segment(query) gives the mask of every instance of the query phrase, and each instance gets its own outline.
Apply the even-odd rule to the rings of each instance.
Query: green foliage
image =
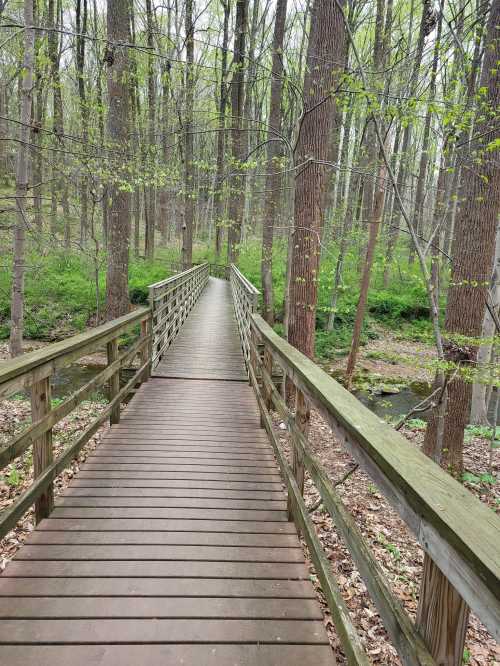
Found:
[[[7,485],[11,486],[16,487],[21,483],[22,478],[18,470],[14,467],[10,470],[10,471],[8,475],[4,477],[4,481]]]
[[[478,486],[484,485],[485,486],[491,486],[496,484],[497,480],[494,476],[488,473],[477,475],[466,470],[462,475],[462,481]]]
[[[416,418],[412,419],[409,419],[406,423],[405,425],[410,428],[414,430],[425,430],[427,426],[427,424],[424,420]]]
[[[94,324],[98,301],[102,316],[105,299],[105,265],[99,269],[99,288],[97,293],[95,278],[95,270],[92,262],[86,257],[80,254],[57,251],[44,256],[31,256],[28,260],[29,267],[26,277],[26,291],[25,338],[51,340],[63,338],[83,330],[90,324]],[[130,298],[133,304],[147,304],[148,292],[148,285],[168,276],[168,256],[164,253],[159,253],[161,257],[152,262],[131,258],[129,269]],[[5,271],[0,273],[0,338],[5,338],[9,335],[10,299],[10,275]]]
[[[492,437],[492,427],[488,426],[474,425],[467,425],[465,432],[465,441],[468,442],[474,437],[488,439],[489,441]],[[496,427],[494,442],[498,442],[500,445],[500,426]]]
[[[391,554],[395,561],[399,561],[401,558],[401,553],[398,547],[387,540],[384,534],[379,533],[377,537],[378,542]]]
[[[366,344],[367,340],[379,337],[375,326],[382,324],[400,332],[401,337],[429,342],[432,338],[432,329],[429,319],[429,310],[426,291],[419,274],[419,267],[415,265],[399,273],[399,277],[389,280],[387,288],[383,288],[382,280],[385,267],[385,249],[380,246],[374,264],[370,291],[368,297],[368,310],[362,334],[362,344]],[[316,319],[316,356],[321,359],[328,359],[345,353],[350,347],[353,326],[359,294],[359,249],[355,238],[352,246],[345,258],[335,311],[334,329],[330,332],[326,330],[331,307],[331,292],[334,279],[338,248],[333,242],[323,253],[318,284],[318,303]],[[276,320],[282,323],[285,291],[287,246],[285,239],[277,238],[273,248],[273,278]],[[241,248],[239,268],[249,280],[261,290],[261,249],[260,240],[248,240]],[[204,250],[196,254],[196,260],[216,261],[212,251]],[[220,263],[225,261],[225,251],[221,256]]]

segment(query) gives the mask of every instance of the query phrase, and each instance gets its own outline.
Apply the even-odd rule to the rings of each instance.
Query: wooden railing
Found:
[[[150,369],[150,308],[140,308],[131,313],[81,334],[2,363],[0,367],[0,400],[18,391],[28,389],[31,395],[31,424],[0,449],[0,470],[32,447],[34,474],[34,482],[0,516],[0,539],[4,536],[30,508],[35,503],[36,522],[48,516],[53,507],[53,481],[66,468],[105,421],[109,418],[111,423],[119,423],[121,403],[135,386],[148,378]],[[70,413],[84,400],[106,384],[108,385],[109,402],[94,420],[60,455],[57,459],[53,461],[52,428]],[[51,377],[59,370],[89,353],[94,353],[105,345],[107,354],[107,366],[92,379],[53,409],[51,397]],[[120,337],[140,324],[140,334],[130,347],[123,350],[119,349]],[[120,370],[131,365],[138,355],[140,359],[139,366],[125,385],[120,388]]]
[[[228,265],[213,263],[208,263],[210,276],[225,280],[229,279],[229,267]],[[182,262],[178,261],[174,261],[169,263],[169,267],[171,272],[178,273],[183,272],[183,267]],[[192,267],[203,265],[207,262],[193,262]]]
[[[209,277],[209,265],[205,263],[192,268],[149,286],[149,300],[152,313],[152,331],[153,335],[152,352],[152,368],[156,367],[176,336],[181,326],[206,285]]]
[[[230,273],[229,277],[230,281],[236,318],[240,336],[243,353],[246,365],[248,370],[250,355],[250,327],[251,315],[257,311],[258,299],[260,293],[249,280],[243,276],[236,266],[233,263],[230,267]]]
[[[280,337],[254,310],[247,281],[234,269],[232,273],[233,292],[239,312],[242,344],[249,349],[250,360],[249,373],[260,407],[262,422],[269,435],[288,490],[290,515],[305,539],[349,664],[370,664],[352,621],[303,499],[304,476],[307,471],[336,527],[345,542],[375,604],[390,637],[403,663],[413,666],[436,664],[415,626],[392,591],[385,575],[323,466],[311,451],[307,439],[307,411],[314,407],[330,426],[335,436],[376,484],[411,530],[422,547],[496,639],[500,638],[500,524],[495,514],[435,463],[369,410],[313,362]],[[273,364],[278,365],[295,387],[296,403],[292,412],[273,382]],[[276,411],[287,426],[292,450],[291,465],[281,450],[272,424],[271,411]],[[455,636],[444,636],[447,645],[454,645]],[[437,610],[436,624],[447,628]]]

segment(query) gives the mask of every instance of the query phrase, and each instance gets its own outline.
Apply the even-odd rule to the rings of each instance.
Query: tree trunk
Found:
[[[155,73],[154,68],[155,56],[153,53],[154,46],[153,31],[153,13],[151,0],[146,0],[146,15],[148,58],[147,62],[148,114],[147,167],[146,171],[149,182],[146,187],[144,195],[145,199],[145,218],[146,222],[145,239],[145,253],[146,259],[152,260],[154,258],[155,244],[155,223],[156,219],[155,192],[155,188],[151,181],[154,175],[155,133],[155,100],[156,96],[155,83]]]
[[[25,253],[25,242],[27,222],[26,214],[26,200],[28,193],[28,170],[29,140],[32,106],[32,95],[35,48],[35,31],[33,27],[33,0],[24,0],[24,52],[21,95],[21,107],[16,175],[16,202],[17,212],[13,242],[13,260],[11,306],[10,353],[14,357],[22,354],[22,347],[24,324],[24,287],[26,258]]]
[[[436,92],[436,80],[439,61],[441,40],[444,0],[440,0],[440,4],[438,18],[436,39],[434,45],[433,55],[430,78],[428,102],[424,126],[420,159],[415,198],[414,219],[414,225],[418,234],[422,234],[422,230],[424,217],[425,188],[429,159],[431,124],[433,115],[432,106],[434,104]],[[410,254],[410,261],[412,261],[415,253],[413,245],[411,243]]]
[[[363,266],[363,270],[360,288],[360,292],[353,332],[351,347],[347,363],[346,372],[346,384],[349,391],[351,388],[353,376],[360,344],[362,328],[365,315],[372,268],[374,257],[376,244],[384,207],[385,191],[385,184],[386,172],[385,167],[381,166],[379,171],[377,187],[374,199],[374,205],[369,226],[369,236],[365,260]]]
[[[466,347],[454,340],[453,335],[479,337],[481,333],[491,269],[495,250],[495,239],[500,209],[500,170],[498,166],[500,150],[488,150],[488,144],[491,140],[488,130],[500,103],[500,74],[496,65],[500,57],[499,41],[496,32],[500,19],[500,0],[494,0],[488,18],[485,52],[480,84],[481,98],[473,139],[463,160],[460,205],[456,221],[456,232],[452,247],[453,259],[445,322],[445,359],[456,364],[465,363],[473,368],[477,360],[477,347]],[[417,624],[436,661],[447,666],[460,666],[462,659],[468,613],[467,606],[427,555],[424,564],[424,580],[420,596]],[[443,463],[453,474],[459,475],[463,468],[463,450],[464,430],[470,414],[472,391],[472,385],[456,375],[448,384],[447,407],[441,417],[434,412],[428,425],[423,450]],[[437,436],[441,429],[442,437]]]
[[[122,163],[117,165],[118,176],[127,179],[127,159],[129,132],[129,69],[128,49],[113,46],[117,43],[126,43],[129,38],[129,14],[127,4],[124,0],[107,0],[107,35],[109,43],[105,58],[108,66],[108,98],[109,102],[108,123],[108,135],[110,147],[115,154],[123,151]],[[108,257],[106,289],[107,318],[112,319],[125,314],[129,309],[128,286],[129,241],[130,233],[130,194],[114,180],[109,186],[108,193],[110,201],[108,209]]]
[[[80,108],[82,135],[82,143],[87,146],[88,138],[88,112],[86,100],[85,80],[84,76],[85,58],[85,47],[87,27],[87,0],[83,0],[83,13],[82,10],[82,0],[77,0],[76,9],[76,57],[78,88]],[[80,221],[80,240],[82,244],[86,243],[88,236],[88,177],[86,172],[87,164],[82,164],[83,172],[80,176],[80,202],[81,206]]]
[[[272,326],[274,322],[274,305],[272,263],[273,239],[275,219],[279,220],[279,214],[281,198],[280,187],[281,183],[279,158],[282,153],[281,141],[280,136],[282,120],[283,58],[283,46],[287,4],[287,0],[277,0],[274,30],[270,101],[267,155],[267,167],[268,175],[266,181],[265,206],[264,211],[261,267],[263,298],[263,317]]]
[[[231,179],[231,188],[229,206],[229,217],[227,263],[237,263],[242,231],[242,223],[244,211],[245,187],[241,173],[245,154],[246,143],[242,129],[243,122],[242,115],[244,107],[244,71],[248,0],[237,0],[236,9],[233,68],[233,73],[231,85],[232,125],[232,163],[231,168],[235,175]]]
[[[324,163],[328,158],[329,146],[325,138],[330,136],[335,109],[335,102],[332,94],[342,70],[341,65],[336,71],[331,63],[341,63],[345,52],[345,30],[342,13],[336,2],[329,0],[314,0],[311,15],[311,23],[304,83],[304,109],[300,124],[294,158],[297,170],[295,182],[295,211],[293,249],[290,284],[290,315],[288,341],[309,357],[313,357],[314,347],[321,230],[323,221],[325,188],[327,181],[327,169]]]
[[[486,341],[479,347],[477,362],[479,376],[473,386],[471,403],[470,424],[489,425],[488,414],[487,385],[491,378],[491,372],[493,368],[494,356],[493,337],[496,332],[495,323],[490,308],[498,314],[500,306],[500,223],[497,228],[495,256],[490,291],[489,303],[490,307],[486,310],[482,328],[481,338]]]
[[[224,154],[226,139],[226,111],[228,91],[227,88],[227,59],[229,31],[230,4],[229,0],[220,0],[224,10],[223,31],[223,37],[221,59],[221,72],[219,102],[219,112],[217,140],[216,174],[215,181],[214,204],[215,236],[215,250],[217,259],[219,259],[222,247],[224,223],[223,221],[224,213],[223,189],[224,179]]]
[[[182,240],[182,261],[184,270],[192,266],[192,255],[194,212],[194,191],[193,184],[194,168],[193,157],[194,145],[193,122],[194,86],[194,73],[193,69],[194,57],[194,40],[193,7],[192,0],[186,0],[185,30],[186,34],[186,67],[185,90],[185,104],[184,163],[184,216]]]

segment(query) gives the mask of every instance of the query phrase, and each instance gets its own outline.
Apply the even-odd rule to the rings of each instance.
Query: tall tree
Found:
[[[148,57],[147,72],[148,106],[148,142],[147,159],[148,165],[147,172],[149,180],[153,177],[155,145],[156,88],[155,81],[155,70],[154,68],[155,56],[153,52],[154,46],[154,22],[152,0],[146,0],[146,15],[147,35]],[[154,259],[155,239],[156,207],[155,202],[156,194],[154,185],[150,183],[145,190],[146,225],[145,244],[145,256],[149,259]]]
[[[16,174],[16,221],[14,229],[11,309],[10,353],[13,358],[22,353],[22,346],[24,326],[24,292],[26,253],[25,245],[26,241],[27,215],[28,178],[29,138],[32,108],[32,95],[35,49],[35,31],[33,27],[33,0],[24,0],[24,51],[21,93],[21,106]]]
[[[82,141],[86,146],[88,141],[88,112],[86,100],[85,75],[85,48],[88,12],[87,7],[87,0],[77,0],[76,5],[76,61],[79,99],[82,133]],[[81,207],[80,238],[82,243],[86,243],[88,232],[88,186],[87,165],[83,164],[83,172],[80,177],[80,199]]]
[[[214,216],[216,228],[215,233],[215,249],[217,258],[219,258],[221,252],[223,235],[223,222],[224,202],[223,195],[224,173],[224,154],[226,142],[226,111],[228,95],[227,78],[227,73],[228,67],[227,63],[229,32],[230,4],[229,0],[220,0],[222,5],[224,14],[223,21],[223,37],[221,53],[221,66],[219,96],[217,144],[216,169],[214,201]]]
[[[184,269],[192,267],[193,228],[194,224],[194,194],[193,190],[194,182],[194,136],[193,132],[194,78],[194,39],[193,6],[192,0],[186,0],[185,13],[185,33],[186,59],[185,82],[185,106],[184,129],[184,216],[182,240],[182,261]]]
[[[232,127],[231,131],[232,141],[232,161],[231,168],[234,174],[231,179],[231,188],[229,206],[229,220],[227,258],[229,264],[237,261],[239,254],[239,246],[241,239],[244,209],[245,189],[242,176],[242,168],[245,157],[246,142],[244,138],[243,126],[244,92],[244,71],[248,0],[237,0],[236,9],[233,66],[233,72],[231,86]]]
[[[500,73],[498,66],[500,55],[500,37],[497,30],[500,20],[500,0],[493,0],[487,25],[484,60],[477,96],[478,111],[472,139],[462,157],[462,177],[459,206],[452,249],[453,259],[445,321],[445,360],[474,367],[477,361],[478,348],[474,344],[463,346],[460,337],[479,338],[481,334],[491,270],[495,249],[495,239],[500,207],[500,150],[490,130],[500,104]],[[457,666],[462,663],[463,649],[468,618],[468,607],[430,558],[426,556],[417,619],[417,623],[437,662]],[[448,384],[446,410],[442,413],[436,410],[427,428],[424,449],[427,454],[442,462],[452,473],[459,474],[463,468],[463,452],[464,432],[469,418],[473,386],[459,375],[452,377]],[[453,644],[449,644],[448,635],[457,637]]]
[[[272,325],[274,321],[274,305],[272,263],[273,241],[275,219],[279,219],[279,211],[281,199],[280,187],[281,183],[279,160],[282,150],[281,130],[282,120],[283,60],[283,47],[285,28],[287,0],[277,0],[273,43],[270,102],[267,139],[267,164],[268,176],[266,180],[266,188],[263,227],[261,269],[263,296],[263,315],[267,322]]]
[[[309,357],[313,357],[319,266],[321,229],[323,222],[325,189],[327,181],[327,168],[325,164],[329,154],[329,145],[325,138],[330,136],[335,102],[333,93],[342,67],[335,68],[332,63],[342,63],[345,46],[345,30],[342,13],[337,3],[330,0],[314,0],[311,13],[311,23],[304,83],[304,107],[300,122],[294,155],[295,175],[295,213],[290,285],[290,316],[288,338],[291,343]]]
[[[117,169],[112,176],[112,181],[109,186],[108,195],[110,200],[108,212],[108,255],[106,291],[107,318],[112,319],[126,313],[129,307],[128,288],[128,274],[130,227],[130,196],[126,185],[127,175],[127,160],[129,132],[129,81],[130,73],[128,52],[125,46],[129,38],[129,18],[128,3],[123,0],[107,0],[107,35],[108,43],[105,58],[108,69],[107,75],[108,93],[108,141],[111,155],[119,155]]]

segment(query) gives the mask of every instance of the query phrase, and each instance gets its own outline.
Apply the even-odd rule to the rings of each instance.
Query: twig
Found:
[[[337,487],[341,485],[357,470],[359,466],[358,464],[354,464],[354,466],[349,470],[338,480],[333,483],[334,487]],[[309,514],[315,511],[321,506],[322,502],[322,498],[320,498],[315,504],[308,509]]]
[[[442,387],[438,387],[433,393],[428,396],[414,407],[405,415],[400,420],[395,427],[395,430],[400,430],[407,420],[412,416],[417,413],[421,413],[426,411],[431,408],[435,407],[437,403],[432,402],[433,397],[443,390]]]

